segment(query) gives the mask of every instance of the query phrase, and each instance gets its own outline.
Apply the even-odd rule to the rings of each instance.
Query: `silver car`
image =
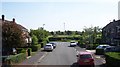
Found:
[[[47,51],[52,51],[53,49],[53,45],[51,44],[47,44],[44,46],[44,50]]]

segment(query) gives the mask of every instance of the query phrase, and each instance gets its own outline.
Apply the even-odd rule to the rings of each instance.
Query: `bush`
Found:
[[[8,64],[12,64],[21,62],[26,59],[26,53],[22,53],[15,55],[11,55],[7,58],[6,58],[5,62],[11,62]]]
[[[18,48],[16,49],[18,54],[21,53],[25,53],[26,51],[26,49],[24,48]]]
[[[32,45],[37,45],[38,44],[38,40],[37,36],[33,35],[32,38]]]
[[[104,49],[96,49],[96,54],[99,55],[104,55]]]
[[[100,44],[93,44],[93,49],[97,49],[95,48]]]
[[[42,48],[46,45],[47,41],[43,41],[42,43],[41,41],[41,48]]]
[[[33,52],[38,51],[41,47],[41,45],[39,44],[37,45],[35,45],[31,46]]]
[[[105,53],[105,58],[107,67],[120,67],[120,52],[109,52]]]

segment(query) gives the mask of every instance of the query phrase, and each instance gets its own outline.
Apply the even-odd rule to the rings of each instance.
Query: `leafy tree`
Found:
[[[26,44],[25,39],[24,39],[22,34],[23,34],[22,30],[20,29],[16,23],[8,22],[3,22],[2,25],[2,48],[5,50],[10,52],[12,48],[22,47],[26,46]]]
[[[100,38],[99,39],[97,38],[98,35],[101,35],[101,28],[98,26],[93,27],[93,26],[90,27],[89,28],[86,27],[83,29],[82,36],[83,36],[83,39],[84,41],[88,41],[90,44],[93,44],[93,43],[98,43],[98,40],[100,40]],[[100,41],[99,42],[100,42]]]
[[[37,30],[32,30],[31,28],[30,33],[31,36],[34,35],[36,36],[39,42],[41,42],[45,40],[45,38],[47,38],[49,34],[49,32],[45,30],[41,27],[42,28],[35,29]]]
[[[38,43],[38,39],[34,34],[32,37],[32,45],[37,45]]]

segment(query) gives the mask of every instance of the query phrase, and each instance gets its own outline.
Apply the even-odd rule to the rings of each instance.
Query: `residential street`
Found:
[[[66,67],[74,67],[75,66],[76,67],[77,63],[76,65],[77,58],[76,55],[77,51],[87,51],[85,49],[81,48],[77,47],[79,46],[75,47],[69,47],[69,44],[71,43],[67,42],[55,42],[57,43],[57,47],[51,52],[47,52],[46,56],[44,58],[37,60],[39,61],[34,64],[38,67],[40,67],[42,66],[40,65],[44,65],[42,67],[46,66],[45,67],[53,66],[56,67],[60,66],[63,67],[63,66]],[[95,67],[104,67],[103,62],[104,64],[104,59],[97,55],[98,56],[94,55],[95,63]]]

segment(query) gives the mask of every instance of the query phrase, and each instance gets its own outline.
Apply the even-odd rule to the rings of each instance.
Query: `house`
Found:
[[[120,45],[120,20],[114,20],[108,24],[104,27],[103,26],[102,33],[102,39],[103,43],[116,46],[119,45]]]
[[[6,16],[2,15],[2,19],[0,19],[0,26],[2,29],[2,24],[7,23],[12,23],[16,24],[18,28],[22,30],[22,34],[21,34],[25,41],[27,47],[28,46],[29,46],[31,42],[31,38],[29,34],[28,29],[27,29],[21,25],[16,23],[15,18],[12,19],[12,21],[6,20],[5,21],[5,17]]]

